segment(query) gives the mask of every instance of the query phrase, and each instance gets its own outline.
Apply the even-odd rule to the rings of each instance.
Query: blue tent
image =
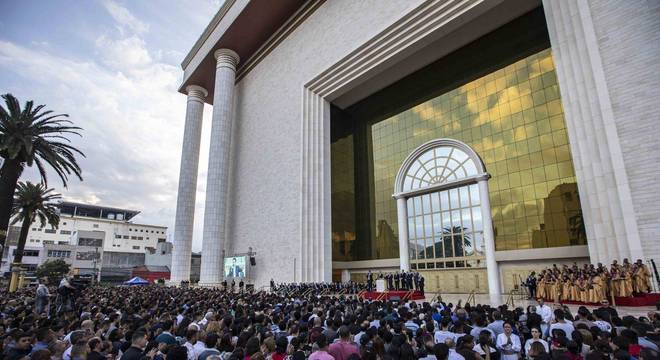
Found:
[[[131,279],[125,282],[124,281],[124,285],[149,285],[150,283],[150,282],[139,277],[135,277]]]

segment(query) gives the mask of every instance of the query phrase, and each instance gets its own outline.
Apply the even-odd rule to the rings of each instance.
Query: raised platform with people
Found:
[[[600,263],[596,264],[586,264],[579,266],[575,263],[571,266],[566,265],[560,266],[554,265],[550,268],[542,270],[538,273],[532,271],[522,285],[527,288],[530,299],[542,298],[551,301],[565,303],[599,304],[605,301],[613,301],[628,305],[633,305],[638,302],[646,300],[648,304],[644,303],[643,305],[651,305],[660,300],[653,295],[649,295],[653,292],[652,273],[648,266],[640,260],[632,263],[627,259],[623,259],[623,263],[619,264],[617,260],[613,261],[609,268]],[[635,297],[640,301],[634,302]]]

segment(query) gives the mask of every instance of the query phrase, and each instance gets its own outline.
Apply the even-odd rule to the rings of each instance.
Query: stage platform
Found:
[[[389,300],[393,298],[397,299],[406,300],[422,300],[426,297],[419,291],[389,291],[381,292],[373,291],[371,292],[365,291],[358,293],[358,296],[364,299],[375,300]]]
[[[652,293],[630,297],[616,297],[614,298],[616,306],[640,307],[647,306],[654,306],[660,302],[660,293]],[[598,306],[601,304],[591,303],[587,303],[576,301],[561,301],[562,304],[581,305],[585,305]],[[553,302],[553,299],[545,299],[546,302]]]

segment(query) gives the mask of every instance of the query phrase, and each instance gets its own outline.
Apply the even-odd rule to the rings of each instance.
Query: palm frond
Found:
[[[68,114],[55,114],[50,110],[45,110],[45,105],[35,105],[33,101],[27,101],[22,110],[18,100],[12,94],[4,94],[5,107],[0,105],[0,156],[6,159],[18,160],[28,166],[36,165],[42,178],[42,183],[47,184],[46,169],[46,164],[56,172],[66,188],[69,175],[74,175],[82,181],[81,169],[76,159],[77,156],[85,157],[84,153],[70,144],[71,142],[67,135],[74,135],[81,136],[81,128],[72,124]]]

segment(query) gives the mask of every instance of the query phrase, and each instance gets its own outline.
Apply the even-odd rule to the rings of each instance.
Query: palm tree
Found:
[[[17,99],[12,94],[6,94],[1,97],[5,100],[6,108],[0,105],[0,155],[2,162],[0,169],[0,252],[4,245],[11,215],[14,194],[18,180],[26,166],[36,165],[40,174],[42,182],[47,186],[46,164],[53,169],[63,182],[64,187],[67,187],[68,176],[73,174],[82,181],[81,170],[76,159],[76,154],[84,156],[82,152],[70,145],[70,140],[64,136],[69,134],[80,135],[81,128],[72,125],[66,114],[54,114],[50,111],[42,111],[46,105],[34,106],[33,101],[27,101],[22,109]]]
[[[29,182],[18,182],[12,210],[14,218],[11,225],[22,222],[18,243],[13,262],[16,263],[21,263],[29,229],[33,221],[38,219],[42,228],[47,224],[56,229],[59,224],[59,213],[55,203],[53,201],[61,198],[61,195],[53,192],[53,189],[47,189],[42,183],[36,184]]]

